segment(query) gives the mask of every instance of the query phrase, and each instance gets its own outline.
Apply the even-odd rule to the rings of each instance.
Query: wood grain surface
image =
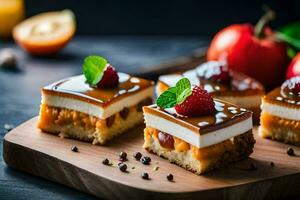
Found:
[[[69,139],[64,139],[48,134],[43,133],[36,128],[37,116],[6,134],[4,139],[3,156],[6,163],[12,167],[71,187],[96,196],[111,199],[124,199],[128,198],[139,199],[151,199],[155,198],[166,199],[191,199],[198,198],[223,199],[272,199],[299,194],[300,178],[300,156],[291,157],[286,154],[288,145],[256,137],[257,141],[254,152],[249,159],[239,162],[228,167],[214,171],[202,176],[198,176],[166,161],[159,157],[148,153],[142,149],[143,139],[143,126],[138,127],[113,140],[105,146],[97,146]],[[116,166],[118,162],[118,155],[120,151],[128,152],[128,173],[121,172]],[[152,160],[150,165],[146,166],[135,160],[132,156],[137,151],[150,156]],[[114,166],[106,166],[101,163],[105,157],[114,162]],[[144,172],[148,172],[151,180],[143,180],[140,175]],[[166,175],[171,172],[174,176],[174,182],[166,181]],[[78,153],[70,151],[71,145],[75,145],[80,149]],[[258,170],[249,170],[250,163],[255,163]],[[300,147],[294,147],[296,154],[300,154]],[[270,166],[271,161],[275,163],[274,167]],[[153,170],[158,165],[158,171]]]

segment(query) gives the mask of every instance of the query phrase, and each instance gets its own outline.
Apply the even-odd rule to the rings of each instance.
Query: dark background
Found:
[[[246,1],[240,0],[207,0],[203,1],[188,0],[49,0],[25,0],[27,17],[46,11],[59,10],[69,8],[76,14],[78,27],[76,37],[60,53],[54,56],[41,58],[31,56],[24,52],[12,41],[0,41],[0,48],[12,48],[17,55],[21,70],[16,72],[0,70],[0,154],[2,154],[4,132],[3,128],[4,124],[12,124],[16,126],[38,114],[40,101],[40,88],[60,79],[81,73],[82,60],[88,55],[93,54],[103,55],[120,71],[134,74],[146,68],[153,69],[153,65],[182,56],[190,54],[194,49],[208,46],[212,36],[220,29],[230,24],[248,22],[255,24],[263,13],[262,5],[267,4],[277,12],[277,19],[272,23],[272,27],[279,27],[288,22],[300,19],[300,1],[294,0],[282,0],[266,1],[250,0]],[[63,200],[70,199],[91,200],[96,198],[70,188],[12,169],[5,164],[2,156],[0,156],[0,199],[32,199]]]
[[[276,27],[283,25],[287,22],[296,20],[300,18],[300,1],[294,0],[267,0],[263,1],[259,0],[210,0],[206,1],[196,0],[41,0],[26,0],[27,17],[38,13],[51,10],[59,10],[67,8],[73,10],[77,18],[78,26],[78,34],[99,35],[99,34],[130,35],[192,35],[211,36],[221,28],[233,23],[252,22],[254,25],[263,14],[262,5],[267,4],[277,12],[277,20],[271,24]]]

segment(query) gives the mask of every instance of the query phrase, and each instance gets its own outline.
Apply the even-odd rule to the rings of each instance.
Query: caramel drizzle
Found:
[[[214,114],[205,116],[195,117],[190,117],[179,115],[176,113],[175,109],[162,109],[157,107],[156,105],[145,108],[145,111],[161,117],[174,122],[201,134],[203,134],[222,128],[229,126],[233,124],[244,120],[252,116],[251,112],[243,108],[239,108],[231,104],[226,103],[223,101],[218,100],[214,100],[216,112]]]
[[[119,84],[117,88],[108,89],[98,88],[91,86],[87,83],[85,78],[83,75],[71,77],[57,82],[51,85],[47,86],[43,88],[43,92],[50,93],[61,96],[77,99],[102,106],[106,106],[119,99],[125,97],[142,90],[147,88],[153,85],[153,82],[141,78],[133,77],[127,74],[123,73],[118,73],[119,77]]]
[[[230,91],[235,91],[242,92],[251,90],[251,91],[255,92],[260,91],[264,91],[264,89],[262,85],[253,79],[247,76],[237,72],[231,71],[230,70],[230,74],[232,78],[229,84],[224,84],[204,79],[198,75],[197,70],[198,69],[194,69],[183,73],[178,75],[180,75],[189,78],[192,84],[200,85],[206,90],[210,93],[214,95],[218,95],[218,94]],[[165,82],[161,81],[162,82],[168,86],[172,86]],[[169,83],[171,82],[175,82],[171,77]]]

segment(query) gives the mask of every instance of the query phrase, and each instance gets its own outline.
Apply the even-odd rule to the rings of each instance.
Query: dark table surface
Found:
[[[30,56],[25,53],[12,42],[4,42],[0,41],[0,50],[7,47],[14,49],[17,54],[19,64],[22,70],[16,72],[0,70],[0,126],[1,130],[0,151],[2,155],[3,138],[5,134],[3,128],[4,124],[12,124],[16,126],[25,121],[38,114],[40,101],[40,88],[56,80],[81,73],[81,67],[83,58],[88,55],[93,54],[103,55],[120,71],[137,74],[144,69],[143,66],[151,66],[179,56],[190,54],[196,48],[207,46],[208,40],[203,38],[189,37],[139,37],[129,36],[124,37],[117,36],[113,37],[76,37],[59,55],[43,58],[39,58]],[[64,186],[15,170],[7,166],[1,155],[0,160],[0,199],[85,199],[95,199],[94,197]]]

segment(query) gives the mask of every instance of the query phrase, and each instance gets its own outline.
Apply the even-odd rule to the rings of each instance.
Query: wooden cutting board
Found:
[[[249,159],[237,163],[201,176],[195,175],[161,158],[142,150],[143,138],[143,126],[136,128],[110,142],[107,146],[97,146],[69,139],[62,139],[58,137],[40,132],[36,127],[37,116],[9,132],[4,138],[3,155],[5,161],[9,166],[52,181],[107,199],[173,199],[238,199],[271,199],[300,194],[300,156],[291,157],[286,154],[288,145],[256,137],[256,143],[254,152]],[[120,150],[128,153],[129,160],[127,161],[128,173],[121,172],[116,166]],[[132,154],[137,151],[150,156],[152,160],[148,167],[133,159]],[[114,161],[114,166],[106,166],[101,163],[104,158]],[[141,175],[144,171],[149,173],[151,180],[142,180]],[[165,176],[171,172],[174,176],[174,182],[167,181]],[[251,162],[257,164],[257,170],[252,171],[248,169]],[[78,154],[70,150],[71,145],[76,145],[79,150]],[[294,147],[296,154],[300,155],[300,147]],[[270,164],[271,160],[276,164],[273,168]],[[153,170],[158,165],[158,171]]]

